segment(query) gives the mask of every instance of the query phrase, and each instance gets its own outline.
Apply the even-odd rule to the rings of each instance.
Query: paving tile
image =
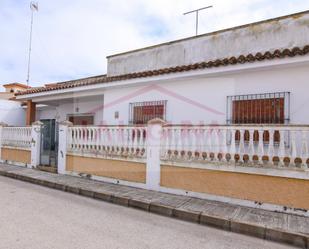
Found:
[[[94,198],[97,199],[104,201],[111,202],[112,198],[112,194],[110,193],[103,192],[105,193],[99,192],[95,192],[94,194]]]
[[[170,216],[169,217],[173,216],[173,212],[174,208],[170,206],[163,205],[158,203],[150,203],[149,211],[154,213],[166,216]]]
[[[238,206],[224,204],[224,203],[215,202],[211,202],[209,201],[208,203],[202,206],[202,212],[200,216],[200,223],[203,224],[212,226],[229,231],[231,230],[231,223],[230,221],[235,215],[238,212],[239,208]]]
[[[288,215],[288,221],[287,230],[289,230],[305,234],[309,236],[309,217],[305,217],[293,215]]]
[[[258,223],[249,223],[242,221],[237,221],[231,220],[230,223],[230,228],[232,232],[240,233],[256,237],[263,239],[265,239],[266,235],[266,227]]]
[[[287,243],[301,248],[308,248],[309,246],[309,244],[307,244],[309,237],[303,236],[299,234],[294,234],[293,232],[289,231],[287,233],[287,231],[272,229],[267,229],[266,227],[266,230],[265,239],[283,243]]]
[[[207,210],[211,204],[211,202],[210,201],[194,198],[190,198],[190,199],[178,208],[178,209],[187,211],[196,212],[202,212]]]
[[[220,217],[227,220],[232,219],[239,211],[240,207],[239,206],[224,204],[226,203],[219,203],[215,202],[213,203],[209,203],[206,207],[204,211],[203,209],[202,215],[208,215],[216,217]]]
[[[129,201],[129,206],[132,207],[147,211],[149,211],[150,203],[151,202],[147,202],[143,200],[131,199]]]
[[[173,210],[173,216],[182,220],[184,220],[198,223],[200,222],[200,218],[201,212],[199,211],[190,211],[185,209],[179,208],[177,208]]]
[[[129,198],[125,197],[118,196],[116,195],[112,195],[111,198],[111,202],[116,204],[124,206],[128,206],[129,204]]]
[[[190,197],[181,196],[164,194],[157,194],[159,195],[155,195],[151,203],[154,204],[158,204],[175,208],[182,206],[182,205],[190,200]]]
[[[253,208],[240,207],[239,211],[237,213],[233,219],[233,220],[237,220],[250,223],[257,223],[262,225],[263,226],[270,228],[286,229],[287,227],[287,214],[285,214],[277,212],[273,212],[265,210]]]

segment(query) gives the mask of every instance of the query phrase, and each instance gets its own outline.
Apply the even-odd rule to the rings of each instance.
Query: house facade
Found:
[[[299,13],[163,44],[115,55],[108,57],[107,74],[32,88],[15,94],[17,100],[26,103],[26,122],[28,127],[0,127],[2,149],[0,158],[7,161],[14,160],[18,154],[24,164],[34,167],[45,165],[57,167],[57,173],[79,175],[110,182],[166,192],[205,198],[285,212],[293,212],[309,216],[309,199],[303,197],[309,195],[309,103],[308,90],[309,68],[309,11]]]
[[[28,124],[41,119],[70,120],[79,125],[111,125],[142,124],[156,117],[161,118],[172,124],[190,123],[195,124],[262,124],[307,124],[309,115],[307,89],[309,71],[308,48],[309,40],[308,33],[309,11],[225,30],[116,55],[108,57],[107,75],[93,77],[52,84],[18,93],[16,98],[29,104]],[[34,104],[41,106],[34,110]]]

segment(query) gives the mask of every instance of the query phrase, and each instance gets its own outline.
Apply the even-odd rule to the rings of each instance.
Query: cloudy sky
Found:
[[[34,22],[31,74],[30,82],[32,86],[36,86],[48,83],[102,74],[106,73],[106,56],[112,54],[194,35],[195,16],[182,16],[185,11],[213,4],[214,8],[200,14],[200,34],[220,29],[284,15],[309,9],[309,0],[303,0],[167,0],[39,0],[39,12],[35,13]],[[29,42],[30,18],[31,14],[28,0],[0,0],[0,84],[12,82],[25,82],[27,71],[27,57]]]

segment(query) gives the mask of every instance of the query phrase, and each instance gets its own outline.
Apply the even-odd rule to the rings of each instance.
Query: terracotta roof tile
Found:
[[[263,53],[260,52],[255,54],[241,55],[237,57],[233,56],[228,58],[218,59],[214,61],[210,61],[198,63],[193,64],[160,69],[156,70],[140,72],[116,76],[107,77],[107,75],[103,75],[87,78],[75,80],[64,82],[59,83],[47,84],[43,87],[32,88],[28,90],[15,94],[18,95],[23,95],[43,92],[52,91],[96,84],[107,83],[132,79],[139,78],[143,78],[179,72],[182,72],[209,68],[248,63],[252,63],[258,61],[271,60],[281,58],[293,57],[298,56],[305,55],[309,54],[309,45],[302,48],[296,47],[289,49],[276,50],[272,52],[268,51]]]

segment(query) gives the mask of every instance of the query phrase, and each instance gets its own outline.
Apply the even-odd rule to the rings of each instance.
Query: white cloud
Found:
[[[31,84],[35,86],[50,82],[106,73],[106,56],[115,53],[194,35],[194,28],[195,16],[182,16],[185,11],[213,4],[214,8],[203,12],[200,16],[200,33],[203,33],[229,27],[309,9],[309,3],[305,0],[288,1],[264,0],[236,0],[232,1],[224,0],[196,0],[192,1],[184,0],[154,0],[150,1],[136,0],[68,0],[64,1],[58,0],[40,0],[39,5],[40,11],[35,14],[33,40],[33,48],[31,70]],[[25,82],[27,67],[27,54],[29,39],[29,31],[30,17],[29,2],[25,0],[0,0],[0,78],[2,83],[18,81]]]

